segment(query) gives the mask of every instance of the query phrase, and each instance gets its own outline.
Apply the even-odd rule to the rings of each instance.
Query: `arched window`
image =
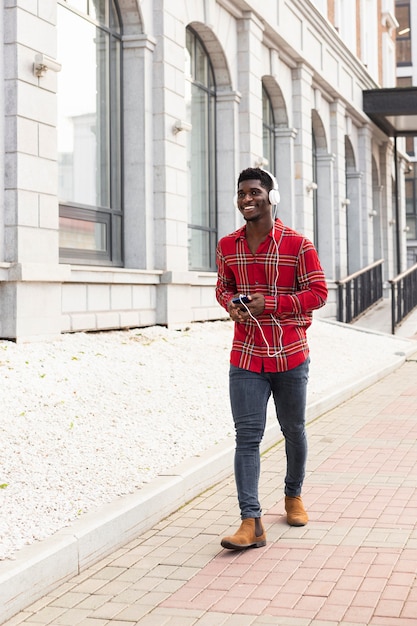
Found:
[[[190,86],[187,103],[189,120],[193,127],[187,138],[188,213],[189,261],[189,270],[215,270],[215,252],[217,240],[216,171],[216,93],[214,75],[209,57],[201,39],[191,28],[187,28],[186,39],[186,71]]]
[[[122,265],[122,184],[121,121],[121,20],[115,0],[59,0],[57,9],[58,45],[58,58],[62,64],[62,70],[58,76],[57,103],[59,109],[57,118],[60,219],[60,259],[65,262],[89,264]]]
[[[262,124],[263,122],[263,155],[268,161],[268,170],[274,173],[276,172],[275,163],[275,123],[273,109],[270,97],[264,86],[262,86],[262,95],[263,117]]]

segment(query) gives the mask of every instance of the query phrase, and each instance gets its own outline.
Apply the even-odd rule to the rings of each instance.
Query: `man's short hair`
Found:
[[[273,181],[270,175],[265,171],[260,168],[247,168],[242,171],[239,176],[238,181],[238,187],[241,182],[248,180],[259,180],[261,184],[268,192],[273,189],[274,185]]]

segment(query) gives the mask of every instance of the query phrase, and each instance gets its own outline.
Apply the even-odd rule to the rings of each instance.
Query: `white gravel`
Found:
[[[23,546],[50,536],[88,511],[138,489],[163,471],[186,459],[202,453],[218,442],[234,435],[228,400],[228,365],[232,334],[232,322],[194,323],[189,329],[177,331],[159,327],[101,333],[66,334],[58,341],[50,343],[17,344],[0,340],[0,559],[11,558]],[[391,363],[397,354],[410,346],[409,340],[365,332],[316,319],[309,331],[312,361],[309,390],[309,402],[333,392],[336,385],[346,386],[360,378]]]

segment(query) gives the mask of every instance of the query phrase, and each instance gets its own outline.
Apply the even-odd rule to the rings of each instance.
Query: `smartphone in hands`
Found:
[[[250,302],[250,298],[248,296],[241,294],[239,295],[241,296],[232,299],[232,303],[238,305],[243,303],[246,304]]]

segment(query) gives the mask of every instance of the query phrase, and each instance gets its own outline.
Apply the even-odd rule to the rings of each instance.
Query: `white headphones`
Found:
[[[269,200],[271,204],[272,205],[276,205],[280,203],[280,195],[279,188],[277,180],[273,174],[266,170],[262,170],[269,175],[273,183],[273,187],[269,192]]]
[[[263,170],[271,179],[273,184],[273,188],[269,192],[269,201],[271,205],[275,206],[280,203],[280,195],[279,188],[277,180],[273,174],[266,170],[262,168],[262,172]],[[237,201],[238,195],[237,197],[237,193],[234,197],[234,206],[237,207]]]

